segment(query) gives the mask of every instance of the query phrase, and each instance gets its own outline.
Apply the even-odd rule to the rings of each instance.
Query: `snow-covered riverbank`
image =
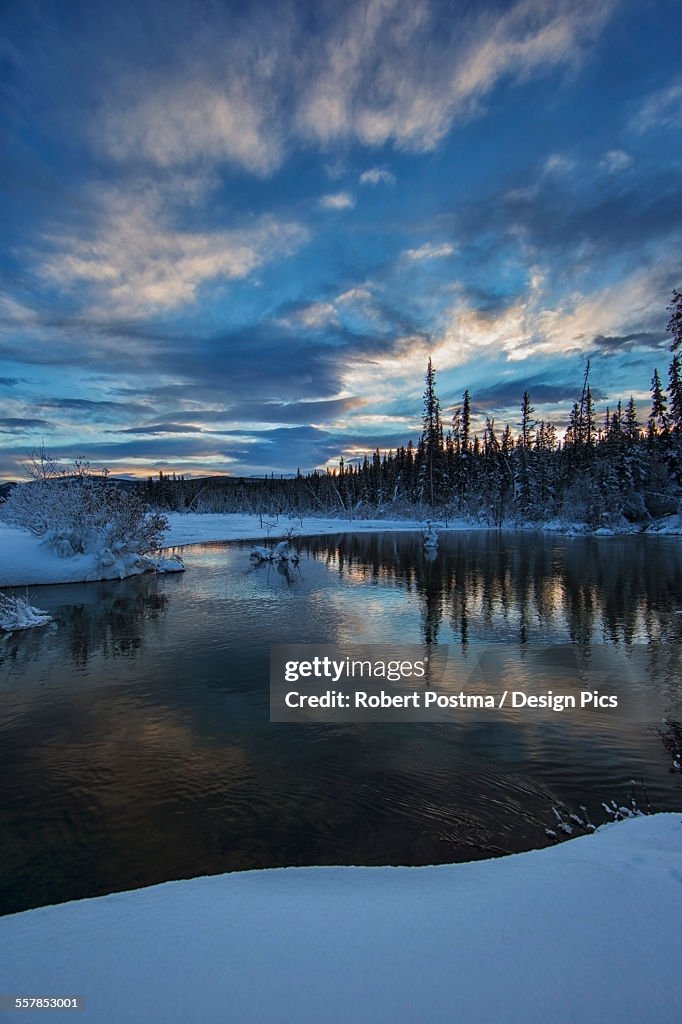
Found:
[[[302,536],[331,535],[350,532],[354,533],[424,531],[425,521],[410,520],[354,520],[310,517],[294,518],[281,517],[269,528],[258,515],[225,514],[169,513],[170,527],[165,536],[165,548],[170,549],[197,543],[250,540],[260,543],[278,540],[290,529]],[[54,551],[28,532],[10,527],[0,521],[0,587],[32,586],[42,584],[83,582],[101,579],[120,578],[122,574],[119,565],[99,566],[94,555],[77,555],[61,559]],[[646,534],[682,534],[682,517],[672,516],[651,525]],[[566,522],[552,521],[541,527],[547,531],[582,536],[586,531],[577,525]],[[450,532],[489,528],[463,520],[448,523],[447,528],[437,522],[438,531]],[[606,529],[595,532],[600,536],[614,535],[617,531]],[[537,524],[528,524],[528,529],[541,529]]]
[[[343,533],[406,532],[422,532],[426,523],[414,520],[346,519],[315,517],[291,518],[281,516],[273,527],[262,526],[267,520],[255,515],[221,514],[169,513],[170,528],[166,535],[165,546],[171,547],[201,542],[243,540],[253,540],[262,543],[264,539],[280,539],[291,527],[297,535],[306,536],[334,535]],[[476,527],[469,522],[462,521],[447,525],[449,530],[469,530]]]
[[[178,571],[183,567],[169,559],[127,555],[127,559],[112,559],[111,564],[102,565],[97,553],[75,554],[68,557],[59,557],[54,548],[44,543],[32,533],[0,522],[0,587],[20,587],[47,584],[82,582],[120,578],[156,568],[163,572]]]
[[[170,513],[170,528],[165,537],[165,549],[198,543],[215,541],[254,540],[261,544],[269,539],[278,540],[291,528],[299,535],[325,535],[351,531],[358,532],[421,530],[424,526],[414,521],[389,521],[377,520],[355,521],[316,518],[292,519],[281,517],[275,527],[267,528],[259,516],[223,514],[186,514]],[[10,527],[0,521],[0,587],[29,586],[44,584],[84,582],[102,579],[113,579],[134,573],[127,571],[122,573],[119,565],[100,567],[94,554],[59,557],[53,549],[29,532]],[[451,528],[471,529],[471,525],[463,523]],[[165,571],[170,571],[174,566],[166,564]]]
[[[257,540],[261,542],[263,538],[280,539],[291,526],[298,535],[311,536],[345,533],[392,532],[423,532],[427,520],[403,519],[349,519],[313,517],[294,518],[280,517],[277,523],[268,530],[258,515],[177,513],[168,515],[171,529],[166,533],[165,545],[170,547],[202,542],[241,540]],[[564,520],[552,520],[544,524],[530,523],[522,525],[510,525],[510,529],[522,529],[573,535],[612,536],[627,533],[640,533],[640,529],[633,526],[619,530],[608,528],[590,531],[584,525]],[[682,534],[682,516],[668,516],[650,525],[645,534],[676,535]],[[438,532],[453,532],[494,529],[486,525],[474,523],[470,520],[449,520],[446,528],[442,520],[433,520]]]
[[[241,1024],[345,1024],[351,1020],[367,1024],[490,1024],[501,1020],[508,1024],[642,1022],[676,1024],[682,1019],[682,975],[679,970],[679,928],[682,917],[682,814],[666,814],[627,820],[553,848],[488,861],[426,868],[312,868],[246,872],[165,884],[141,890],[31,911],[0,919],[0,992],[27,995],[83,996],[88,1024],[132,1024],[237,1021]],[[22,1020],[41,1020],[40,1012],[22,1012]]]

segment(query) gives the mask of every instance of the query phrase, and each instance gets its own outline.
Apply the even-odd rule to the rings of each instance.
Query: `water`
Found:
[[[249,565],[249,545],[205,545],[185,549],[186,574],[34,589],[32,598],[53,614],[57,625],[0,640],[0,909],[2,913],[207,873],[301,864],[417,864],[473,859],[545,845],[555,801],[586,805],[597,821],[602,799],[625,799],[631,778],[643,776],[650,801],[658,809],[682,809],[682,781],[655,730],[663,714],[681,718],[682,547],[677,539],[632,537],[597,540],[480,532],[443,536],[436,559],[429,561],[415,535],[350,535],[301,541],[301,565],[290,573]],[[361,643],[381,642],[469,645],[502,641],[523,651],[536,642],[572,643],[583,657],[602,644],[625,655],[634,648],[647,655],[647,671],[621,695],[637,705],[640,715],[611,720],[545,713],[512,722],[502,715],[451,724],[270,724],[268,708],[268,656],[270,643]]]

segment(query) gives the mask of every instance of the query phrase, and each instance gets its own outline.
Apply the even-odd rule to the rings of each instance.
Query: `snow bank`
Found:
[[[171,560],[164,558],[156,559],[152,556],[147,557],[126,552],[124,556],[116,556],[112,553],[111,559],[102,559],[102,553],[75,554],[65,558],[59,556],[51,546],[27,531],[0,523],[0,587],[29,586],[43,584],[80,582],[107,579],[117,579],[155,569],[160,572],[177,571],[185,567],[175,559]],[[103,560],[110,564],[102,564]]]
[[[46,583],[65,583],[118,578],[153,569],[162,572],[181,571],[184,566],[180,560],[166,557],[140,556],[125,564],[119,559],[104,567],[93,554],[60,558],[50,547],[28,532],[10,527],[0,521],[0,586],[22,586]],[[352,520],[314,517],[294,518],[281,517],[275,528],[262,527],[259,515],[178,513],[170,513],[168,517],[170,524],[164,542],[166,549],[199,543],[243,540],[276,542],[292,528],[302,536],[333,535],[343,533],[403,532],[424,533],[424,523],[416,520]],[[585,526],[554,520],[541,527],[537,524],[525,524],[527,529],[542,529],[572,535],[586,535]],[[682,519],[678,524],[678,517],[669,517],[654,525],[646,532],[666,535],[682,533]],[[449,522],[447,528],[439,523],[433,530],[434,534],[491,528],[466,521]],[[611,535],[617,531],[603,529],[597,533],[603,536]]]
[[[682,815],[668,814],[626,820],[556,847],[490,861],[424,868],[300,868],[247,872],[166,884],[142,890],[31,911],[0,920],[0,992],[7,993],[84,996],[87,1024],[132,1024],[237,1021],[241,1024],[348,1024],[454,1024],[511,1024],[631,1022],[678,1024],[682,1017],[682,973],[679,969],[679,931],[682,914]],[[22,1020],[43,1019],[25,1011]]]
[[[331,535],[345,533],[404,532],[423,532],[425,523],[414,520],[371,520],[305,517],[301,518],[280,517],[277,525],[269,530],[262,526],[259,515],[176,513],[168,513],[170,528],[166,534],[165,545],[171,547],[202,542],[241,540],[279,539],[292,528],[301,536]],[[471,522],[461,521],[449,525],[447,530],[458,531],[477,529]]]
[[[197,543],[242,540],[280,539],[292,526],[300,536],[332,535],[341,533],[416,532],[424,534],[430,531],[423,522],[414,519],[374,520],[306,517],[300,518],[280,517],[275,527],[268,530],[262,526],[259,515],[207,513],[168,513],[170,528],[166,533],[164,544],[171,547]],[[571,536],[612,536],[643,532],[636,524],[627,524],[621,528],[607,527],[591,530],[585,524],[561,519],[554,519],[543,523],[508,523],[504,528],[559,533]],[[431,532],[437,537],[442,533],[497,529],[484,524],[478,524],[469,520],[448,520],[447,528],[442,520],[432,525]],[[668,535],[682,534],[682,517],[670,516],[653,524],[644,532]]]

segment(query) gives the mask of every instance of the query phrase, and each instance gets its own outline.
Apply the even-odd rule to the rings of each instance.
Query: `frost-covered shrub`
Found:
[[[0,630],[11,631],[26,629],[44,625],[52,621],[51,616],[46,612],[28,604],[28,594],[26,600],[0,593]]]
[[[82,553],[96,553],[99,565],[111,565],[125,555],[140,555],[161,546],[164,530],[168,529],[168,520],[161,513],[152,511],[136,491],[125,491],[101,477],[81,471],[74,476],[52,477],[37,479],[15,486],[7,499],[0,506],[0,518],[8,524],[28,530],[51,545],[59,556],[66,557]]]

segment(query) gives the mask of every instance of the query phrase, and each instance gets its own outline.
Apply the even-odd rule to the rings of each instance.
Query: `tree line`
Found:
[[[682,493],[682,360],[678,352],[682,344],[682,293],[675,289],[669,308],[672,357],[665,387],[656,368],[651,379],[651,403],[643,419],[632,396],[598,413],[592,391],[588,359],[562,438],[553,423],[537,419],[529,390],[521,397],[516,431],[486,416],[484,429],[474,430],[472,396],[467,389],[446,423],[437,391],[436,370],[430,358],[426,369],[421,432],[418,441],[348,463],[341,459],[338,468],[278,478],[253,479],[222,477],[200,480],[160,475],[141,485],[148,500],[159,507],[179,510],[249,512],[266,516],[315,514],[336,515],[351,519],[378,516],[464,517],[501,526],[503,522],[542,521],[559,518],[585,523],[592,528],[638,523],[677,511]]]

